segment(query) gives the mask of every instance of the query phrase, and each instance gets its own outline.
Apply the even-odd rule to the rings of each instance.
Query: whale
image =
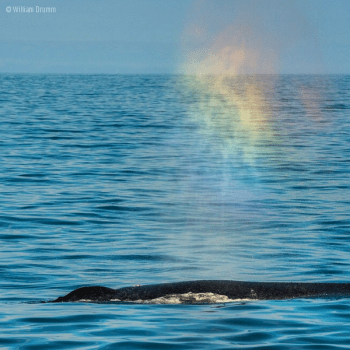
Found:
[[[51,302],[55,303],[62,302],[77,302],[81,301],[96,302],[147,302],[164,298],[178,296],[183,303],[210,302],[215,302],[218,300],[230,301],[239,300],[275,300],[318,297],[346,297],[350,296],[350,283],[313,283],[303,282],[299,283],[295,282],[253,282],[222,280],[199,280],[197,281],[190,281],[145,285],[142,286],[138,285],[116,289],[100,286],[87,286],[76,289],[64,296],[59,297]],[[220,296],[225,298],[205,298],[204,295]],[[196,298],[199,294],[203,298]]]

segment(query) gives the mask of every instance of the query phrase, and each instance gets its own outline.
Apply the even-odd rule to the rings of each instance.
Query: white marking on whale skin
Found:
[[[176,294],[171,294],[161,297],[153,299],[147,300],[139,300],[133,301],[133,303],[148,304],[215,304],[248,301],[252,299],[231,299],[225,295],[223,295],[212,293],[196,293],[188,292],[190,293]]]
[[[252,288],[251,291],[251,295],[252,299],[258,299],[258,297],[256,293]]]

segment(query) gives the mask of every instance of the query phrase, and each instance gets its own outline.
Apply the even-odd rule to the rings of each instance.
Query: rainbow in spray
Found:
[[[187,87],[196,93],[199,97],[196,106],[193,110],[192,116],[202,125],[204,131],[207,135],[216,134],[221,140],[221,149],[228,155],[233,152],[240,153],[245,161],[254,162],[258,147],[271,145],[277,143],[271,124],[273,119],[268,92],[273,90],[275,78],[272,74],[268,77],[256,73],[259,67],[264,67],[264,73],[274,74],[273,58],[267,60],[259,49],[252,47],[245,37],[247,31],[244,26],[238,27],[231,26],[224,31],[218,34],[206,49],[202,48],[188,52],[181,71],[187,75]]]
[[[278,103],[276,88],[279,78],[278,72],[281,67],[281,56],[287,49],[301,38],[305,38],[305,27],[291,4],[269,1],[260,2],[253,1],[245,1],[214,3],[207,1],[195,1],[189,13],[182,41],[184,57],[180,70],[186,77],[186,87],[197,95],[197,100],[190,112],[208,137],[215,135],[221,140],[220,146],[225,154],[241,154],[241,159],[252,164],[263,154],[273,155],[281,141],[278,135],[278,118],[275,107]]]

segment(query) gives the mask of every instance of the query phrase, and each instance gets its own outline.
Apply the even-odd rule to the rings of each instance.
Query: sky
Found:
[[[0,73],[37,73],[140,74],[175,73],[213,73],[225,71],[230,74],[243,73],[323,73],[350,74],[350,0],[159,0],[0,0]],[[37,7],[53,8],[55,12],[36,12]],[[24,9],[32,8],[34,12],[17,12]]]

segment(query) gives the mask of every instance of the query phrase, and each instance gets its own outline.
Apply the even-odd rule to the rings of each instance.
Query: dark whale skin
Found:
[[[83,287],[75,290],[64,296],[52,301],[53,302],[72,302],[85,299],[94,302],[107,302],[116,299],[126,302],[140,300],[146,301],[172,294],[197,293],[213,293],[226,296],[231,299],[253,299],[268,300],[289,299],[307,297],[336,296],[350,296],[350,283],[306,283],[272,282],[247,282],[224,280],[202,280],[198,281],[191,281],[138,286],[115,289],[99,286]]]

